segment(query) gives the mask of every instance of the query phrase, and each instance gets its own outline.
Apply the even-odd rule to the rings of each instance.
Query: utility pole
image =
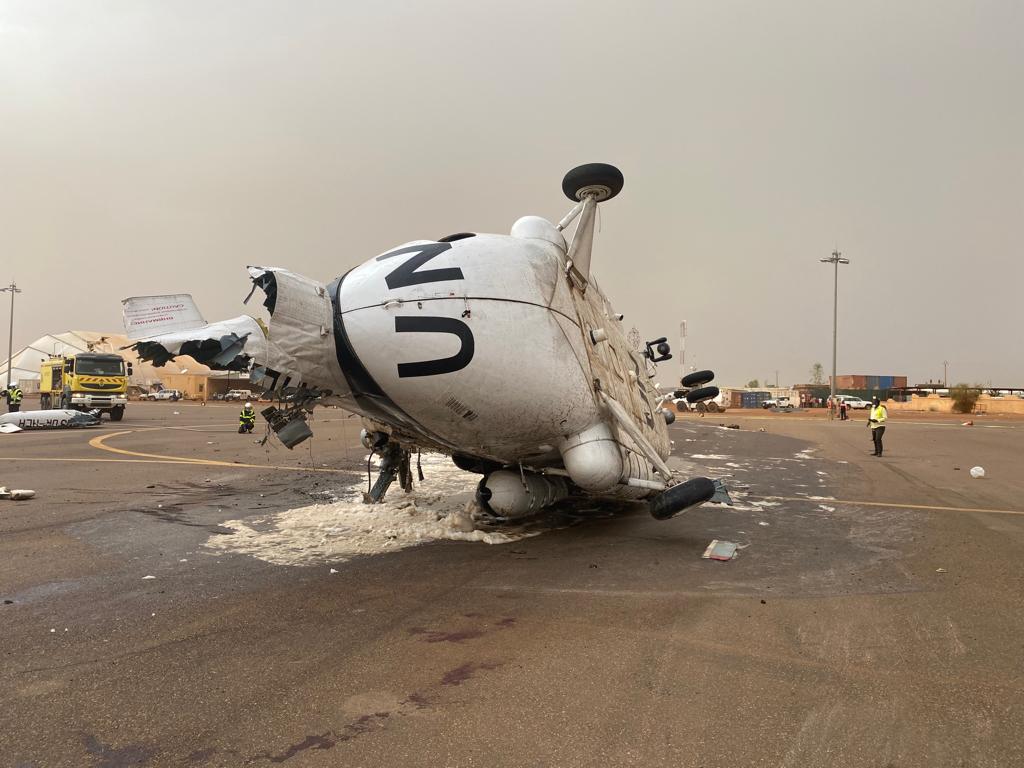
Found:
[[[948,388],[948,371],[949,361],[943,361],[944,369],[944,377],[943,381],[944,387]]]
[[[832,253],[830,258],[820,259],[821,263],[830,263],[834,265],[834,301],[833,324],[833,362],[830,386],[831,398],[830,402],[834,405],[836,392],[837,360],[837,316],[838,294],[838,266],[841,264],[850,264],[849,259],[843,258],[837,248]]]
[[[18,288],[13,280],[9,287],[0,288],[0,292],[11,292],[10,302],[11,306],[10,311],[9,344],[9,348],[7,374],[7,387],[9,390],[11,383],[13,351],[13,333],[14,311],[14,294],[22,291]]]

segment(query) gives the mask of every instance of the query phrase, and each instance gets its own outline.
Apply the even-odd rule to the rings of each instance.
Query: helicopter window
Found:
[[[458,233],[452,234],[441,238],[436,242],[452,242],[463,239],[474,237],[476,233]]]

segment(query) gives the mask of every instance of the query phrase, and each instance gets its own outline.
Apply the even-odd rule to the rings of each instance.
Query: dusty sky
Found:
[[[120,329],[120,299],[133,294],[192,292],[208,320],[239,315],[248,284],[245,264],[281,265],[326,281],[395,244],[464,230],[502,232],[527,212],[557,220],[570,206],[559,187],[563,172],[584,161],[612,162],[626,174],[625,192],[605,206],[593,270],[617,307],[647,337],[678,337],[680,320],[688,320],[688,364],[715,368],[726,385],[779,376],[781,384],[805,381],[815,360],[831,368],[832,267],[817,262],[837,246],[852,262],[840,274],[840,373],[907,374],[914,381],[940,378],[947,359],[952,380],[1024,386],[1019,306],[1024,282],[1024,2],[816,2],[480,2],[346,2],[0,0],[0,281],[18,280],[15,348],[47,332]],[[7,293],[0,296],[0,345],[6,354]],[[680,375],[673,362],[658,380]]]

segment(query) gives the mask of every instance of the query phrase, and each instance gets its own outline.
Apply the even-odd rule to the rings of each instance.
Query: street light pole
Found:
[[[841,264],[850,264],[849,259],[843,258],[837,248],[832,253],[830,258],[820,259],[821,263],[830,263],[834,265],[834,301],[833,324],[833,361],[830,392],[831,392],[830,403],[834,408],[836,392],[837,360],[837,316],[838,294],[838,266]]]
[[[0,288],[0,292],[10,292],[11,296],[10,321],[9,334],[9,349],[7,373],[7,388],[9,389],[11,384],[13,349],[13,333],[14,311],[14,294],[22,291],[18,288],[13,280],[9,287]]]
[[[943,366],[944,364],[944,376],[943,383],[944,387],[948,388],[948,369],[949,361],[944,361]]]

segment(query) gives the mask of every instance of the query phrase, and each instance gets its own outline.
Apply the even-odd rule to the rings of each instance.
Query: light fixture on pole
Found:
[[[9,287],[0,288],[0,292],[10,292],[11,296],[9,338],[9,351],[7,365],[7,387],[9,390],[11,383],[13,352],[13,333],[14,311],[14,294],[22,291],[18,288],[13,280]]]
[[[849,259],[842,257],[837,248],[832,253],[830,258],[819,259],[823,263],[830,263],[834,265],[834,300],[833,323],[833,359],[832,374],[830,384],[830,390],[831,396],[830,403],[834,408],[836,392],[837,360],[837,316],[838,294],[838,266],[841,264],[850,264]]]

